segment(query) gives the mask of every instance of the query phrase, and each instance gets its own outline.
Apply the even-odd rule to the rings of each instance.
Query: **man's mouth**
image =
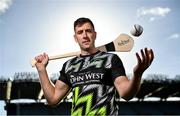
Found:
[[[86,44],[87,44],[91,41],[84,41],[81,43]]]

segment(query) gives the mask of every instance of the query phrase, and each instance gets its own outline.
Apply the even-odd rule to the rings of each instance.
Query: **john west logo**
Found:
[[[85,82],[87,83],[89,81],[90,82],[95,81],[100,82],[100,80],[102,80],[104,74],[102,73],[92,73],[86,72],[88,73],[81,73],[78,75],[70,75],[71,79],[70,77],[70,82],[73,84],[77,84],[82,83],[82,85],[84,81]]]
[[[118,42],[118,46],[122,46],[125,45],[130,42],[130,39],[126,39],[128,40],[122,40]]]

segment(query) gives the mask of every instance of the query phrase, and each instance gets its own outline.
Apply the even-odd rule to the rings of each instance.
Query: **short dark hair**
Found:
[[[75,32],[75,28],[76,26],[80,26],[84,24],[85,23],[90,23],[94,30],[95,30],[93,22],[88,18],[82,17],[80,18],[78,18],[74,23],[74,30]]]

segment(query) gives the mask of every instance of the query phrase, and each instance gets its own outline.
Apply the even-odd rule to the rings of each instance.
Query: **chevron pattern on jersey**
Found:
[[[82,115],[93,115],[91,114],[98,115],[106,115],[108,109],[114,110],[115,109],[111,109],[113,106],[111,108],[109,107],[107,106],[109,105],[111,106],[110,102],[112,101],[114,97],[110,98],[107,97],[107,94],[109,94],[113,93],[113,91],[112,87],[106,88],[104,88],[98,84],[90,84],[92,85],[88,85],[81,87],[75,87],[73,90],[74,95],[73,98],[72,114],[73,116]],[[110,101],[107,101],[108,99]],[[106,103],[107,102],[107,105]]]
[[[89,112],[92,105],[92,101],[93,93],[90,93],[81,97],[79,97],[79,87],[76,87],[74,90],[74,96],[75,94],[73,101],[74,103],[72,104],[75,104],[75,108],[76,107],[81,104],[83,104],[83,106],[79,107],[74,111],[73,110],[72,115],[76,116],[77,115],[82,115],[83,113],[84,108],[85,110],[85,114],[87,114]]]

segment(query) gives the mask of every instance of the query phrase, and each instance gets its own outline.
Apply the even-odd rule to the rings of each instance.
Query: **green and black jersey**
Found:
[[[60,71],[60,75],[59,79],[71,87],[72,87],[73,95],[72,110],[71,114],[74,115],[116,115],[118,112],[118,107],[115,100],[116,100],[116,91],[113,83],[116,77],[126,75],[125,72],[124,67],[121,60],[120,59],[117,55],[110,53],[102,52],[98,51],[98,52],[92,55],[75,57],[76,58],[71,59],[64,63],[62,70]]]

